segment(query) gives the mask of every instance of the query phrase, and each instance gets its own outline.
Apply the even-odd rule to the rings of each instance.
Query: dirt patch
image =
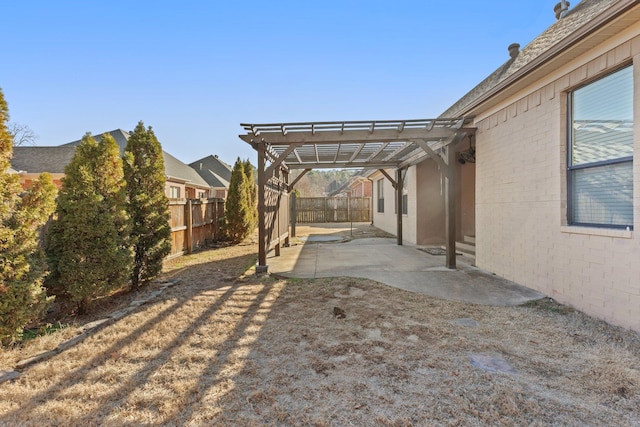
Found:
[[[163,279],[181,279],[180,284],[168,289],[156,302],[144,306],[59,355],[26,369],[18,379],[0,385],[0,425],[239,425],[324,426],[367,425],[392,426],[439,425],[640,425],[640,340],[637,334],[616,328],[559,305],[540,303],[524,307],[487,307],[444,301],[359,279],[278,280],[268,276],[256,277],[251,270],[256,258],[256,245],[249,244],[205,251],[169,262]],[[1,353],[0,369],[12,367],[16,360],[60,343],[75,326]],[[335,316],[336,306],[345,316]]]

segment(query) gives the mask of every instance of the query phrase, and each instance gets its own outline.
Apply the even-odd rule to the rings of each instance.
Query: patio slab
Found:
[[[393,238],[374,238],[357,239],[338,243],[323,243],[321,239],[315,239],[321,243],[308,242],[302,245],[281,248],[281,256],[277,257],[272,251],[267,257],[268,271],[272,274],[284,277],[299,278],[352,277],[371,279],[398,288],[449,300],[485,305],[504,306],[516,306],[532,300],[543,298],[543,294],[477,268],[464,261],[462,257],[457,258],[458,269],[452,271],[444,266],[445,260],[443,256],[431,255],[412,245],[399,246]]]

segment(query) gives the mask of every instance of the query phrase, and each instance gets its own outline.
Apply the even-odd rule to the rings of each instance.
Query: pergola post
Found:
[[[396,169],[396,199],[397,221],[397,244],[402,246],[403,242],[403,233],[402,235],[403,227],[402,213],[403,207],[402,194],[403,184],[402,169]]]
[[[257,144],[256,147],[258,155],[257,167],[258,181],[258,262],[256,269],[256,274],[266,273],[268,270],[268,266],[266,262],[267,252],[266,220],[265,203],[266,171],[266,156],[264,144]]]
[[[445,221],[446,255],[446,267],[450,269],[456,269],[456,244],[455,239],[456,235],[455,220],[455,213],[456,209],[455,202],[455,144],[451,144],[446,147],[445,190]]]

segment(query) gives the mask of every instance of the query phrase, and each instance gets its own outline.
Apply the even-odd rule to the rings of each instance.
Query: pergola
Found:
[[[455,245],[455,147],[461,140],[474,134],[476,128],[466,127],[472,119],[464,118],[403,120],[327,122],[252,124],[241,124],[247,133],[239,136],[244,141],[250,144],[258,153],[257,172],[258,176],[259,248],[257,272],[266,272],[268,268],[266,262],[267,254],[273,241],[268,232],[267,216],[278,207],[270,206],[265,196],[268,188],[290,192],[301,177],[311,169],[345,168],[378,169],[392,184],[397,193],[397,243],[402,246],[402,170],[418,163],[429,157],[437,163],[445,178],[446,267],[456,268]],[[293,169],[304,170],[292,183],[288,183],[288,172]],[[396,170],[395,179],[386,172],[387,168]],[[277,240],[276,255],[279,255],[279,240]]]

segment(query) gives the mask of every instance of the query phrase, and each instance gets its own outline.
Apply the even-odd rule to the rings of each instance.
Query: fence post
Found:
[[[290,219],[291,227],[291,237],[295,237],[296,235],[296,228],[297,214],[296,195],[295,191],[294,191],[290,193],[291,195],[290,201],[291,203],[291,215]]]
[[[192,203],[191,199],[187,199],[185,216],[187,228],[186,242],[187,244],[187,254],[191,254],[193,249],[192,247],[193,233],[192,207]]]

